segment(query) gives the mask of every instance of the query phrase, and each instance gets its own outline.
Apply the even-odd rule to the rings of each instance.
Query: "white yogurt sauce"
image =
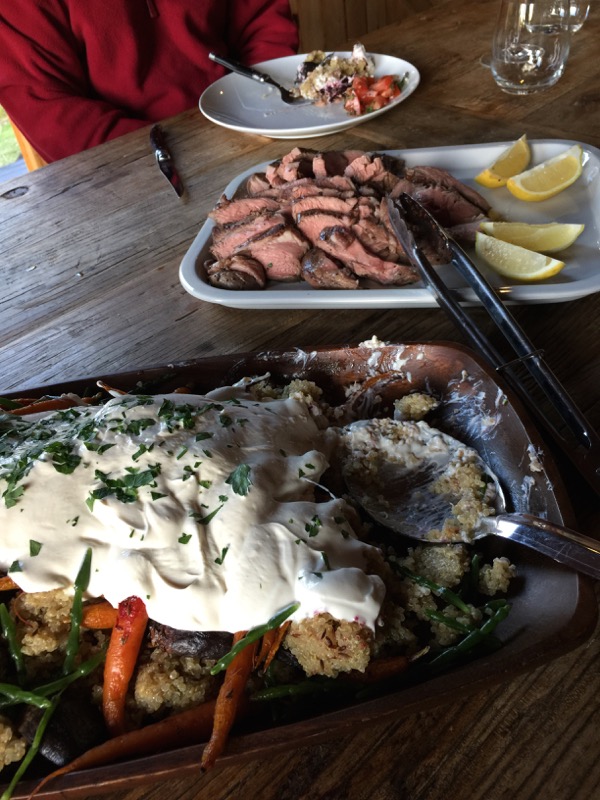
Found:
[[[371,548],[358,540],[346,517],[347,506],[341,498],[315,503],[314,488],[328,465],[329,437],[319,428],[306,403],[299,399],[282,399],[259,402],[232,388],[226,401],[222,392],[204,396],[177,394],[141,398],[123,395],[98,408],[82,407],[32,418],[13,418],[12,424],[22,429],[17,442],[0,451],[0,565],[26,593],[72,586],[88,548],[92,548],[92,565],[87,597],[104,597],[114,605],[134,594],[145,602],[150,618],[178,629],[238,631],[262,624],[291,602],[301,603],[292,618],[301,619],[325,611],[340,619],[357,620],[374,629],[384,595],[382,579],[365,571]],[[26,463],[24,475],[14,475]]]

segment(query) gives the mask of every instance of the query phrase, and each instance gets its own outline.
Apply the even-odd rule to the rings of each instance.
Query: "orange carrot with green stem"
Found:
[[[123,760],[153,755],[170,749],[203,743],[210,735],[213,725],[216,704],[213,699],[196,707],[183,711],[139,729],[116,736],[92,748],[62,767],[54,771],[42,779],[30,796],[34,796],[52,780],[66,774],[113,764]]]
[[[258,642],[252,642],[235,654],[226,669],[225,676],[216,701],[214,723],[210,739],[203,752],[201,762],[201,770],[206,771],[213,767],[216,760],[224,750],[229,733],[239,713],[248,679],[252,670]],[[245,632],[234,633],[234,646],[245,637]]]
[[[140,598],[133,596],[119,603],[116,622],[112,631],[105,662],[103,692],[103,713],[108,730],[112,736],[123,734],[126,728],[125,705],[128,686],[134,671],[147,624],[148,617],[145,605]]]

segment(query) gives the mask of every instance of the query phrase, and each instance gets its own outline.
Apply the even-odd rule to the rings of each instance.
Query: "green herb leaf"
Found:
[[[225,482],[231,486],[234,493],[243,496],[248,495],[252,481],[250,476],[251,472],[251,467],[247,464],[240,464],[228,477]]]

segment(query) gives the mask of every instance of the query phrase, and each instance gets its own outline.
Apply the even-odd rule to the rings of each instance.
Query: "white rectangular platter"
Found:
[[[478,260],[474,253],[465,248],[486,277],[498,290],[503,299],[512,303],[551,303],[569,301],[600,291],[600,149],[580,143],[584,151],[583,172],[577,182],[557,196],[542,202],[524,202],[513,197],[506,188],[486,189],[476,184],[473,177],[490,165],[511,142],[386,151],[405,160],[407,166],[428,165],[446,169],[463,182],[476,188],[491,204],[494,210],[505,220],[535,223],[559,222],[584,223],[585,229],[573,246],[559,254],[566,266],[557,276],[538,283],[508,283]],[[312,288],[304,282],[270,284],[264,290],[234,291],[213,287],[206,280],[204,262],[208,260],[213,224],[209,219],[201,228],[180,265],[180,279],[185,290],[200,300],[235,308],[249,309],[366,308],[424,308],[437,306],[434,298],[421,282],[400,287],[385,286],[352,290],[322,290]],[[577,142],[566,140],[532,140],[532,166],[556,155]],[[451,266],[440,268],[440,274],[450,288],[455,290],[459,298],[468,303],[476,302],[475,296]],[[266,164],[260,164],[235,177],[223,191],[228,198],[232,198],[252,173],[264,171]]]

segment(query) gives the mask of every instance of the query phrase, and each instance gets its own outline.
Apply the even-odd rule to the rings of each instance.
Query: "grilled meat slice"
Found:
[[[217,260],[223,260],[244,249],[250,242],[268,234],[273,231],[282,229],[287,223],[286,218],[280,213],[263,212],[248,218],[231,226],[217,227],[213,229],[211,251]]]
[[[267,280],[264,268],[257,260],[242,254],[236,254],[229,258],[206,265],[206,272],[209,283],[215,287],[233,290],[252,290],[265,288]]]
[[[368,251],[350,229],[342,226],[332,226],[321,231],[319,246],[332,256],[340,261],[359,277],[364,277],[385,285],[403,285],[414,282],[419,279],[416,271],[409,265],[386,261]]]
[[[279,211],[280,206],[276,199],[267,197],[242,197],[229,200],[226,196],[223,195],[213,210],[207,216],[220,226],[229,225],[243,221],[247,218],[261,213],[266,211],[275,212]]]
[[[310,247],[309,243],[298,230],[290,226],[278,229],[248,243],[243,252],[261,263],[268,279],[286,282],[300,280],[301,272],[301,259]]]
[[[302,257],[302,277],[312,288],[325,289],[357,289],[359,285],[359,280],[350,270],[335,259],[329,256],[321,249],[316,247],[311,249]]]

